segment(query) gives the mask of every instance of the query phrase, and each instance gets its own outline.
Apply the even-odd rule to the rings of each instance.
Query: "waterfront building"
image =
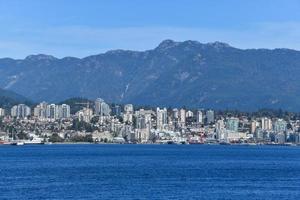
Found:
[[[207,124],[213,123],[214,121],[214,111],[213,110],[210,110],[206,111],[206,116]]]
[[[255,132],[255,138],[259,141],[264,139],[264,130],[260,129],[262,128],[257,128]]]
[[[225,140],[227,139],[226,134],[225,128],[225,124],[223,119],[219,120],[216,122],[216,136],[218,140]]]
[[[244,132],[238,132],[234,131],[226,130],[226,137],[228,141],[236,141],[241,139],[245,139],[247,138],[247,134]]]
[[[275,142],[279,144],[284,144],[286,141],[286,137],[284,133],[279,133],[275,135]]]
[[[21,118],[25,118],[31,115],[31,111],[30,107],[26,106],[28,105],[22,104],[18,104],[20,105],[16,105],[11,108],[11,116],[14,117]]]

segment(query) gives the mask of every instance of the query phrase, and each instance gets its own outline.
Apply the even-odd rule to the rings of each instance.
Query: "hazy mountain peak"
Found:
[[[169,39],[162,41],[158,46],[156,49],[159,50],[165,50],[173,47],[177,45],[179,43],[177,42],[176,42],[170,39]]]
[[[217,41],[209,43],[206,44],[215,48],[219,48],[217,49],[221,48],[225,48],[232,47],[228,44],[223,42]]]
[[[42,60],[56,60],[57,58],[53,56],[44,54],[37,54],[35,55],[30,55],[25,58],[25,60],[37,60],[35,61]]]

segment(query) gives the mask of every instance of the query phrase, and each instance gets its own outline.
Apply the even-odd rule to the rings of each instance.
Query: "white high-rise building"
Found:
[[[168,123],[167,117],[168,119],[167,113],[167,109],[165,108],[163,109],[157,108],[156,115],[157,113],[157,129],[160,130],[165,130],[166,127]]]
[[[59,118],[64,118],[62,119],[70,118],[70,106],[66,104],[63,104],[59,106]]]
[[[182,108],[182,109],[179,110],[179,123],[181,127],[185,127],[186,121],[186,110]]]
[[[133,106],[132,104],[126,104],[124,107],[123,120],[124,122],[131,123],[133,122],[133,109],[134,111]]]
[[[65,104],[59,105],[52,104],[48,105],[46,102],[42,102],[34,108],[34,116],[39,118],[40,120],[51,119],[55,120],[58,119],[66,118],[70,118],[70,106]]]
[[[21,118],[25,118],[31,115],[31,111],[30,107],[29,107],[24,104],[18,104],[20,105],[16,105],[12,107],[11,112],[11,116],[14,117]]]
[[[0,117],[5,116],[5,110],[2,108],[0,108]]]
[[[47,106],[47,118],[51,119],[55,119],[54,120],[59,118],[59,109],[58,105],[52,104],[51,104]]]
[[[108,104],[104,102],[104,100],[100,98],[98,98],[97,100],[96,98],[95,105],[95,115],[102,116],[109,116],[111,111],[111,110]]]
[[[261,121],[261,126],[262,130],[272,130],[272,120],[268,118],[262,118]]]
[[[193,117],[193,115],[194,115],[192,111],[191,112],[190,110],[186,112],[186,118]]]
[[[34,108],[34,116],[42,120],[47,118],[47,105],[49,105],[45,102],[43,102],[41,103]]]
[[[227,139],[225,128],[225,124],[223,119],[219,120],[218,120],[216,124],[216,133],[217,139],[221,140],[225,140]]]
[[[203,114],[201,110],[198,110],[197,113],[197,122],[198,124],[202,124],[203,122]]]

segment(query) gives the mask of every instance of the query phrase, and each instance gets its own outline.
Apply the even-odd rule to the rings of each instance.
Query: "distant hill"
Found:
[[[75,98],[66,99],[66,100],[60,102],[59,104],[65,104],[70,105],[70,107],[71,111],[70,109],[71,114],[74,114],[80,110],[87,107],[87,103],[89,103],[89,107],[92,108],[94,108],[94,101],[92,101],[88,99],[79,97],[75,97]]]
[[[4,90],[0,88],[0,106],[1,108],[5,108],[7,109],[13,106],[14,105],[21,103],[26,103],[28,105],[32,105],[32,102],[26,98],[13,92],[6,90]]]
[[[132,103],[146,105],[177,106],[202,107],[206,108],[255,110],[261,108],[279,108],[296,111],[300,111],[300,51],[285,49],[250,49],[242,50],[220,42],[208,43],[204,44],[194,41],[177,42],[170,40],[165,40],[154,49],[142,52],[123,50],[115,50],[81,59],[72,57],[68,57],[60,59],[42,54],[29,56],[22,60],[16,60],[8,58],[0,59],[0,87],[14,91],[36,101],[57,102],[77,96],[93,99],[100,97],[109,102],[122,103]]]

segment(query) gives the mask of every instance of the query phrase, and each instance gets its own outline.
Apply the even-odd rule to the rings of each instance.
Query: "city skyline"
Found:
[[[154,107],[150,108],[140,107],[136,107],[132,104],[126,104],[122,105],[114,104],[107,104],[102,98],[97,98],[93,103],[89,102],[73,102],[72,106],[65,104],[57,105],[44,102],[35,105],[33,109],[24,104],[13,105],[10,112],[6,113],[4,109],[0,108],[0,140],[3,143],[9,143],[14,144],[14,141],[23,141],[28,144],[47,142],[78,142],[111,143],[174,144],[232,144],[255,145],[259,144],[276,145],[281,145],[300,144],[300,115],[292,115],[288,113],[283,117],[279,115],[270,116],[267,114],[254,114],[250,116],[245,113],[222,113],[209,109],[168,108],[164,107]],[[76,110],[71,113],[71,109],[80,105]]]

